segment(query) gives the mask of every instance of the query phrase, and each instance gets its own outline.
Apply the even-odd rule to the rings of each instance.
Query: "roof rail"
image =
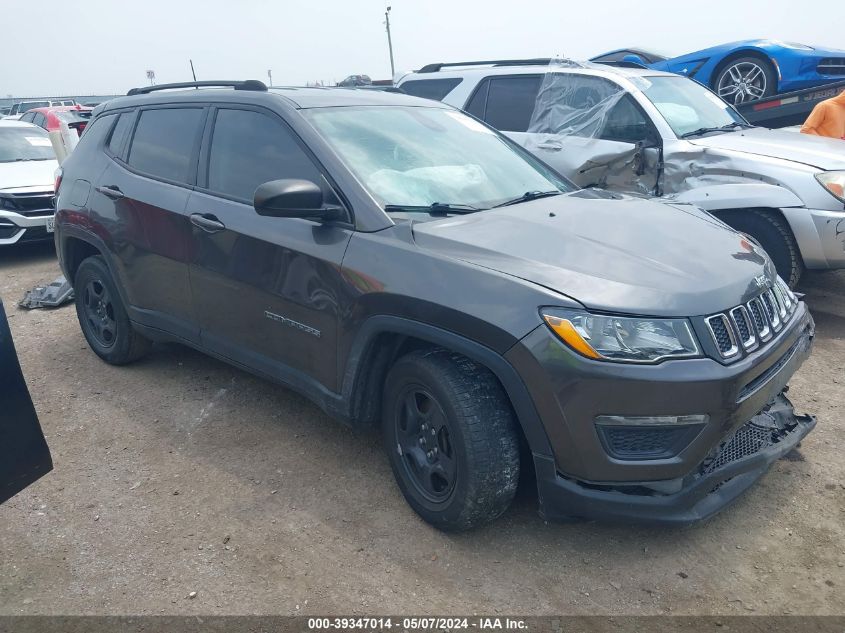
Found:
[[[642,69],[646,69],[649,67],[638,62],[623,60],[617,61],[605,61],[591,62],[595,63],[609,66],[625,68]]]
[[[126,95],[132,95],[147,94],[156,91],[172,89],[208,87],[231,87],[236,90],[257,91],[266,92],[268,89],[264,83],[258,80],[230,81],[223,80],[221,81],[213,80],[211,81],[202,81],[162,84],[133,88],[128,91]]]
[[[421,73],[430,73],[437,72],[444,68],[450,67],[482,65],[499,66],[526,65],[548,65],[553,61],[552,58],[534,58],[532,59],[491,60],[479,61],[451,62],[452,63],[436,63],[425,65],[416,72]]]

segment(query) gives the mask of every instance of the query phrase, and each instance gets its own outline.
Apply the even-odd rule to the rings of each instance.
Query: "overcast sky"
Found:
[[[189,58],[194,61],[198,79],[243,78],[265,79],[270,68],[276,85],[298,85],[319,80],[332,83],[350,74],[364,73],[375,79],[391,76],[383,14],[387,3],[381,0],[115,0],[43,0],[39,3],[0,0],[0,23],[4,25],[0,48],[0,96],[124,93],[130,87],[146,84],[145,70],[154,69],[157,83],[190,80]],[[845,49],[845,9],[841,0],[815,0],[799,5],[792,0],[707,0],[697,3],[611,0],[593,1],[485,0],[392,0],[391,22],[397,71],[414,69],[431,62],[493,58],[568,56],[579,60],[615,48],[636,45],[675,55],[720,43],[751,38],[772,38]]]

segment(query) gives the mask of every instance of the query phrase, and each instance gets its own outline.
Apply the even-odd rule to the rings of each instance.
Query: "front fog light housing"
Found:
[[[542,308],[541,314],[548,327],[566,344],[576,352],[590,359],[616,362],[653,363],[672,358],[686,358],[700,356],[700,350],[688,321],[684,319],[672,319],[625,317],[597,315],[583,311],[552,308]]]
[[[691,414],[693,415],[648,416],[599,415],[594,419],[597,425],[641,426],[664,426],[683,425],[706,424],[709,419],[709,415],[705,414]]]
[[[845,171],[828,171],[816,174],[815,177],[820,184],[832,195],[840,201],[845,203]]]
[[[705,414],[669,415],[650,416],[600,415],[595,418],[596,431],[603,447],[610,457],[620,460],[644,460],[667,459],[674,457],[686,448],[697,436],[709,420],[709,416]]]

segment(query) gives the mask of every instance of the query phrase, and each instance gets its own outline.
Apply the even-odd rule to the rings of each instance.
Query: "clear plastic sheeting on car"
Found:
[[[647,124],[635,102],[620,85],[591,71],[599,70],[606,74],[607,66],[556,59],[551,62],[541,84],[528,128],[525,133],[511,132],[507,134],[583,187],[594,186],[621,191],[655,194],[657,185],[656,173],[659,160],[657,143],[644,142]]]

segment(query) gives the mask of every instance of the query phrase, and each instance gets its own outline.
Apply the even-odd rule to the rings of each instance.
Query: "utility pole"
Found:
[[[267,73],[269,80],[269,87],[272,87],[273,84],[272,79],[272,70],[268,68]]]
[[[391,72],[391,81],[395,74],[394,60],[393,53],[391,35],[390,27],[389,14],[391,10],[391,6],[387,6],[385,13],[385,19],[386,29],[388,41],[390,60]]]

